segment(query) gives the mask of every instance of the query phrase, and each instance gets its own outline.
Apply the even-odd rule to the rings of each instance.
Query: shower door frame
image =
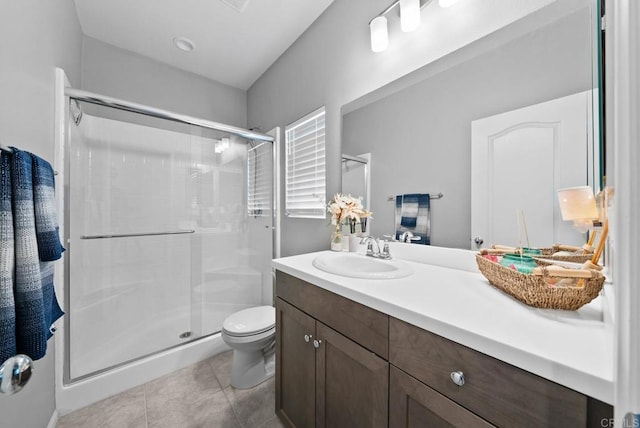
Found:
[[[279,127],[268,132],[276,136],[269,135],[259,132],[177,113],[141,104],[73,88],[65,80],[64,95],[64,117],[59,119],[62,127],[61,134],[62,139],[58,154],[65,172],[70,171],[70,155],[69,132],[68,128],[70,121],[69,107],[71,100],[80,101],[166,120],[228,133],[249,140],[254,140],[272,143],[272,258],[278,258],[280,254],[280,223],[279,219],[280,207],[279,182],[280,156]],[[65,322],[64,347],[64,357],[62,381],[64,385],[70,385],[132,363],[149,356],[140,357],[81,376],[72,379],[70,373],[70,342],[68,332],[68,324]],[[70,200],[69,196],[70,183],[69,174],[63,173],[64,183],[63,209],[64,215],[63,238],[68,250],[73,251],[70,247]],[[66,256],[64,260],[64,302],[65,308],[69,308],[70,270],[70,257]],[[211,336],[206,335],[191,342],[197,342]],[[171,348],[185,346],[181,344]]]

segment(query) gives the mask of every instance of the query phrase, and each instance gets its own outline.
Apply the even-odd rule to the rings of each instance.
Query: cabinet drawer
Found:
[[[581,394],[434,334],[391,317],[389,325],[390,353],[389,362],[488,421],[498,426],[565,427],[585,427],[587,415],[587,398]],[[457,371],[464,372],[465,382],[464,386],[458,386],[450,379],[450,374]]]
[[[347,337],[351,339],[385,359],[388,359],[389,348],[388,335],[389,319],[387,315],[294,277],[285,273],[276,271],[276,295]]]
[[[390,374],[389,428],[450,427],[481,428],[492,428],[492,425],[436,391],[391,365]]]

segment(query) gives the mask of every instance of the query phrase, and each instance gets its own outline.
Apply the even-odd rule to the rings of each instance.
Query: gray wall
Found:
[[[389,5],[389,0],[335,0],[315,22],[248,90],[248,126],[268,130],[274,127],[287,125],[322,105],[326,105],[327,179],[327,193],[329,197],[340,189],[341,121],[341,107],[346,104],[433,61],[441,44],[435,45],[428,26],[424,25],[414,33],[401,33],[396,15],[389,13],[390,46],[383,54],[374,54],[370,48],[368,22]],[[330,232],[327,220],[282,218],[282,255],[284,256],[329,248]],[[552,14],[565,7],[574,7],[578,0],[558,0],[551,2],[520,2],[503,6],[512,9],[509,16],[504,9],[498,13],[483,4],[464,5],[474,9],[474,19],[465,23],[464,28],[456,26],[456,36],[450,39],[460,40],[458,33],[486,34],[484,24],[490,27],[500,18],[517,15],[517,10],[544,3],[550,5],[543,8]],[[451,46],[451,40],[437,40],[444,45]],[[530,13],[535,7],[522,12]],[[438,8],[435,1],[431,7]]]
[[[235,126],[246,127],[247,104],[246,91],[225,85],[200,76],[116,47],[89,37],[84,36],[82,54],[82,89],[155,107]]]
[[[464,248],[470,248],[471,121],[481,118],[586,90],[591,88],[591,71],[590,14],[587,8],[452,67],[445,67],[448,58],[424,67],[423,74],[434,68],[446,69],[400,91],[346,114],[343,120],[343,153],[371,152],[373,161],[371,209],[374,214],[371,231],[373,235],[392,234],[394,230],[394,203],[386,201],[388,196],[405,193],[443,193],[445,197],[431,203],[431,245]],[[473,45],[466,50],[473,51]]]
[[[327,195],[331,195],[340,189],[340,133],[341,123],[340,110],[342,105],[409,71],[401,62],[391,65],[386,62],[388,57],[374,54],[369,47],[368,21],[388,5],[388,0],[335,0],[314,23],[248,90],[248,126],[268,130],[274,127],[287,125],[321,106],[326,105],[327,183]],[[283,217],[281,255],[284,256],[330,248],[330,230],[327,220],[291,218]]]
[[[17,1],[2,1],[0,8],[0,96],[0,141],[6,145],[13,145],[35,153],[52,162],[54,154],[54,86],[56,66],[64,68],[71,82],[80,86],[81,32],[73,0],[42,1],[38,0],[21,0]],[[54,341],[50,339],[46,357],[35,362],[35,370],[31,381],[20,393],[10,396],[0,396],[0,425],[4,427],[24,427],[35,428],[46,427],[55,409],[54,362]]]

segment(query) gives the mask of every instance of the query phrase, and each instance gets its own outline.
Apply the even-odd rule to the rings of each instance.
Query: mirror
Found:
[[[599,9],[596,0],[576,0],[556,2],[344,106],[342,112],[342,151],[346,153],[370,153],[376,168],[370,174],[371,187],[370,208],[374,214],[371,224],[371,235],[380,236],[394,233],[394,203],[388,200],[395,195],[414,193],[443,193],[445,197],[431,202],[431,245],[472,249],[471,213],[479,207],[472,207],[472,122],[581,93],[593,94],[585,100],[593,109],[579,137],[589,154],[572,157],[568,162],[581,169],[581,182],[570,183],[574,186],[589,184],[597,188],[601,178],[598,164],[600,111],[598,107],[599,55]],[[560,235],[564,244],[579,244],[585,242],[587,236],[574,230],[570,235]],[[545,191],[545,204],[558,210],[548,217],[560,218],[556,192]],[[515,212],[504,223],[503,228],[517,231]],[[542,220],[527,211],[526,220],[530,230],[535,230],[534,224]],[[551,173],[540,168],[527,173],[534,176],[531,182],[536,185],[535,175],[540,174],[541,181]],[[525,195],[531,190],[523,187],[517,190]],[[562,170],[558,159],[549,162]],[[515,150],[515,155],[523,157],[525,153]],[[516,172],[512,182],[520,183]],[[498,242],[506,245],[518,242]],[[587,167],[586,162],[597,167]],[[499,198],[490,192],[490,197]]]
[[[370,153],[357,156],[342,154],[342,165],[341,169],[342,175],[342,193],[350,195],[354,197],[360,197],[364,208],[369,209],[369,193],[370,189],[369,182],[369,165]]]

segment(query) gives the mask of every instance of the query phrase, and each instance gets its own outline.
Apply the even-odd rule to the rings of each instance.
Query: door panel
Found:
[[[475,237],[482,237],[485,246],[496,244],[515,246],[549,247],[555,243],[582,245],[587,237],[574,229],[571,223],[562,221],[555,191],[561,188],[592,184],[590,168],[593,158],[593,130],[591,124],[592,91],[587,91],[482,119],[472,122],[472,156],[471,245],[473,250],[478,248],[474,241]],[[524,210],[527,230],[521,225],[518,231],[518,223]]]
[[[317,384],[316,409],[316,427],[386,427],[388,423],[388,375],[389,365],[386,361],[321,323],[317,322],[316,333],[320,343],[316,352],[316,380]]]
[[[290,424],[297,427],[314,427],[315,401],[315,350],[310,339],[309,343],[305,341],[305,335],[315,336],[315,320],[277,297],[276,307],[276,412]]]

